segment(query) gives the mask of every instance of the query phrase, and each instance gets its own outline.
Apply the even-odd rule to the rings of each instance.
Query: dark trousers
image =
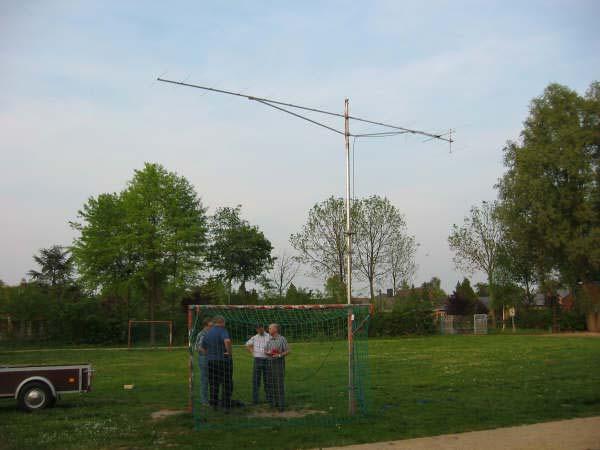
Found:
[[[270,401],[271,405],[277,407],[282,410],[285,406],[285,387],[284,383],[285,373],[285,358],[268,359],[267,381],[267,385],[270,392]]]
[[[253,373],[253,401],[255,404],[259,402],[259,394],[260,390],[261,380],[264,388],[267,402],[271,403],[271,398],[270,391],[268,388],[267,376],[268,374],[268,362],[267,358],[254,358]]]
[[[229,409],[231,406],[231,397],[233,389],[233,361],[229,359],[222,360],[208,361],[208,376],[210,395],[210,405],[216,408],[219,404],[219,392],[221,389],[221,403],[224,408]]]

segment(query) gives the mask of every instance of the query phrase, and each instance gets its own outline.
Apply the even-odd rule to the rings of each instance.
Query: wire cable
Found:
[[[311,119],[307,117],[288,110],[279,106],[272,104],[268,101],[264,100],[260,100],[255,98],[254,100],[264,105],[269,106],[276,109],[294,116],[307,121],[316,125],[322,127],[339,134],[344,135],[344,132],[341,131],[324,124]]]
[[[291,103],[271,99],[267,98],[254,96],[226,90],[207,87],[188,83],[165,79],[158,77],[157,80],[163,82],[201,89],[209,91],[231,95],[245,98],[267,104],[275,108],[275,104],[319,113],[344,118],[344,114],[337,113],[320,109],[308,107]],[[354,116],[348,116],[348,119],[381,126],[398,130],[404,132],[399,134],[408,133],[426,136],[452,143],[451,137],[447,138],[440,134],[427,133],[423,131],[410,129],[382,122],[374,121]],[[288,113],[304,119],[329,129],[338,133],[345,134],[339,131],[312,120],[296,114],[282,108],[277,108]]]

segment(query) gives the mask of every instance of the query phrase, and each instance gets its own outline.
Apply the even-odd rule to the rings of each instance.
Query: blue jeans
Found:
[[[253,374],[253,401],[255,404],[259,402],[259,396],[261,380],[265,391],[266,397],[267,402],[271,403],[271,393],[267,386],[267,380],[268,360],[265,358],[258,358],[254,357]]]
[[[208,389],[208,366],[207,357],[205,354],[199,353],[198,358],[198,363],[200,374],[200,398],[202,404],[206,404],[209,402]]]

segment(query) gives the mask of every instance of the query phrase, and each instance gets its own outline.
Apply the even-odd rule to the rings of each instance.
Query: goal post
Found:
[[[144,329],[150,337],[150,345],[154,347],[156,342],[152,340],[156,338],[155,332],[157,324],[160,329],[164,330],[165,339],[167,340],[167,345],[170,351],[172,349],[173,341],[173,321],[169,320],[128,320],[128,349],[131,349],[135,344],[135,330]]]
[[[320,423],[328,419],[337,421],[366,413],[368,405],[367,391],[369,379],[368,354],[368,330],[372,309],[370,304],[326,304],[322,305],[190,305],[188,310],[189,362],[189,407],[193,411],[196,427],[204,428],[219,424],[228,426],[254,424],[258,425],[268,419],[287,422],[313,420]],[[223,420],[220,409],[224,406],[217,393],[218,404],[214,404],[212,394],[207,401],[206,377],[202,372],[200,360],[203,356],[196,349],[198,335],[207,320],[219,316],[224,317],[225,325],[233,344],[232,373],[230,400],[232,406],[228,421]],[[257,325],[263,326],[266,332],[270,324],[278,324],[282,335],[289,343],[290,354],[284,358],[280,391],[285,400],[278,404],[269,398],[269,390],[277,388],[263,381],[264,386],[256,386],[257,364],[266,364],[265,377],[275,379],[275,363],[268,355],[264,361],[244,348],[247,341],[255,335]],[[265,401],[260,402],[264,390]]]

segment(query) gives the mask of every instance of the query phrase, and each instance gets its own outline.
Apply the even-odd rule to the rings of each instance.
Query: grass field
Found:
[[[0,448],[20,449],[113,448],[307,448],[408,438],[600,414],[600,338],[494,335],[490,336],[442,336],[370,341],[372,407],[370,416],[354,422],[316,426],[246,428],[233,431],[221,430],[194,431],[192,415],[186,414],[153,420],[149,414],[162,409],[184,409],[187,402],[187,350],[137,350],[81,349],[25,351],[0,350],[0,364],[79,362],[91,362],[96,370],[93,393],[65,395],[54,408],[34,414],[24,414],[16,411],[13,401],[0,401]],[[310,344],[297,344],[289,360],[287,382],[290,394],[315,387],[303,377],[303,360],[309,361],[314,351]],[[239,350],[235,361],[242,371],[250,365],[250,357]],[[244,387],[236,380],[236,396],[243,394]],[[132,391],[123,391],[123,384],[136,384]],[[343,408],[345,396],[339,396],[339,401],[338,407]],[[335,389],[344,392],[344,386]]]

